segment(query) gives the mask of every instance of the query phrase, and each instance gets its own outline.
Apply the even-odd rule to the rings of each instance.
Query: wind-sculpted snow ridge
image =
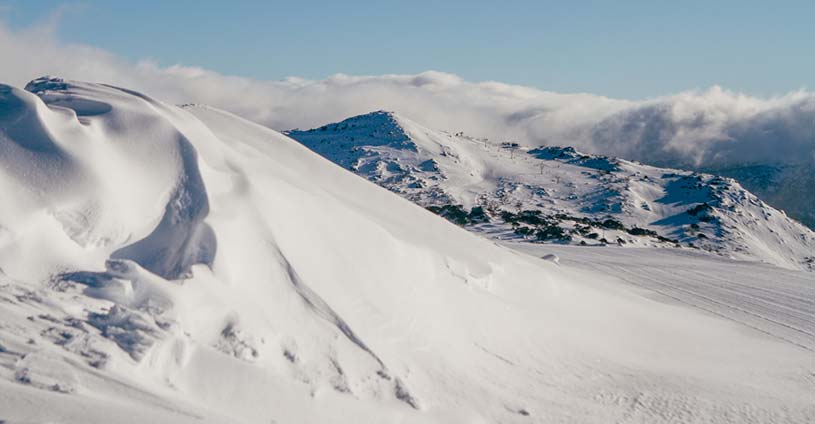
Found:
[[[661,303],[598,275],[512,251],[468,232],[328,162],[284,135],[207,106],[174,107],[122,88],[44,77],[29,84],[28,91],[0,85],[0,362],[0,420],[11,422],[238,422],[247,423],[440,422],[806,422],[814,419],[811,351],[786,339],[680,306]],[[410,141],[395,131],[382,146],[410,151]],[[436,164],[417,164],[432,173]],[[459,154],[439,144],[446,155]]]
[[[547,147],[530,149],[511,142],[500,142],[432,130],[394,113],[378,111],[306,131],[295,130],[286,133],[328,159],[461,225],[502,239],[517,238],[532,242],[548,242],[587,245],[616,245],[696,248],[739,259],[759,260],[789,269],[815,270],[815,233],[757,198],[731,179],[680,170],[654,167],[620,159],[581,153],[570,147]]]

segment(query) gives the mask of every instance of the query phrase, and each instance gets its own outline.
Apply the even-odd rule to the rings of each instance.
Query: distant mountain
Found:
[[[396,113],[379,111],[308,130],[293,130],[286,133],[320,155],[400,195],[475,231],[503,238],[512,237],[534,242],[550,242],[589,245],[616,244],[630,246],[691,247],[742,259],[758,260],[793,269],[815,269],[815,233],[753,195],[732,179],[701,173],[654,167],[616,158],[583,154],[570,147],[552,147],[529,149],[512,142],[499,142],[429,129]]]

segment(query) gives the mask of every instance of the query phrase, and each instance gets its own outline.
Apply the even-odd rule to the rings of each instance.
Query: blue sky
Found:
[[[72,3],[31,0],[0,0],[0,16],[13,28],[26,28],[59,14],[58,36],[62,41],[99,47],[130,60],[151,59],[162,65],[180,64],[198,66],[226,74],[269,80],[295,76],[317,79],[337,73],[368,75],[391,73],[416,73],[430,69],[454,73],[470,81],[494,80],[561,92],[587,92],[620,98],[639,99],[716,85],[758,96],[781,94],[801,88],[815,88],[815,24],[815,2],[723,1],[626,1],[493,1],[485,2],[433,1],[233,1],[220,3],[188,1],[85,1]]]

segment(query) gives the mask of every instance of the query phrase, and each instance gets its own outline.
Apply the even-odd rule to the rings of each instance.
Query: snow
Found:
[[[770,204],[785,211],[789,215],[799,220],[810,228],[815,229],[815,199],[815,163],[805,161],[799,164],[779,164],[763,165],[751,163],[740,166],[709,168],[710,172],[737,179],[743,186]],[[804,159],[807,155],[802,155],[800,159]],[[809,155],[814,159],[814,155]]]
[[[505,243],[508,247],[536,256],[562,258],[563,264],[616,277],[619,282],[646,289],[644,293],[671,303],[680,303],[735,322],[781,340],[815,352],[815,317],[812,313],[812,301],[815,297],[815,286],[811,274],[799,271],[784,270],[767,264],[735,261],[690,250],[661,249],[654,251],[642,248],[626,249],[611,247],[602,249],[567,246],[537,245],[510,241]]]
[[[811,345],[771,327],[752,328],[681,304],[668,303],[619,283],[615,277],[574,266],[567,251],[556,251],[560,265],[508,248],[468,232],[322,158],[282,134],[207,106],[174,107],[123,88],[42,78],[29,85],[29,92],[2,85],[0,92],[0,310],[0,418],[8,422],[243,422],[248,423],[427,422],[805,422],[815,419],[811,395],[815,385]],[[783,280],[796,299],[782,304],[803,328],[811,324],[812,304],[805,302],[812,273],[756,274]],[[657,250],[636,250],[649,257]]]
[[[768,205],[730,179],[667,168],[658,168],[616,158],[583,154],[570,147],[549,147],[530,149],[511,142],[499,142],[432,130],[397,113],[377,111],[306,131],[294,130],[286,133],[317,153],[366,178],[423,206],[461,206],[460,223],[472,224],[461,217],[476,206],[483,209],[490,218],[488,225],[478,222],[469,228],[500,238],[515,238],[524,231],[527,240],[593,245],[614,243],[628,246],[689,247],[715,252],[728,257],[761,261],[790,269],[815,269],[815,232]],[[539,214],[529,219],[519,217],[513,225],[503,216],[505,212]],[[537,229],[548,229],[549,233],[539,233]],[[612,225],[602,225],[609,218]]]

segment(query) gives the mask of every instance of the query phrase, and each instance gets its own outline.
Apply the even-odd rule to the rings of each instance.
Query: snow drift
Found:
[[[601,277],[510,251],[460,229],[401,198],[331,164],[284,135],[206,106],[173,107],[135,92],[111,86],[44,78],[27,85],[29,91],[0,86],[0,394],[0,418],[10,421],[125,422],[601,422],[620,420],[651,422],[801,422],[814,419],[811,351],[684,308],[650,300]]]

